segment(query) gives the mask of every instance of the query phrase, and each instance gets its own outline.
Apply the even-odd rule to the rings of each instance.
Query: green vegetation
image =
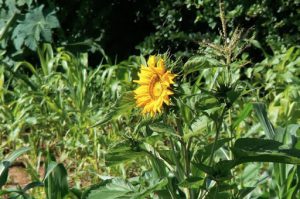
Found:
[[[62,1],[0,0],[0,111],[0,198],[31,199],[35,198],[60,199],[66,198],[79,199],[138,199],[142,198],[171,199],[273,198],[286,199],[299,198],[300,130],[300,49],[299,42],[300,12],[298,8],[300,4],[297,0],[277,1],[230,1],[218,2],[211,0],[196,1],[192,0],[138,1],[75,1],[69,4]],[[136,102],[135,89],[139,86],[133,81],[140,78],[141,65],[149,67],[149,55],[160,55],[164,60],[166,69],[176,76],[171,87],[170,104],[164,104],[161,112],[152,117],[141,113],[142,109]],[[157,80],[158,72],[152,72],[159,84],[167,80]]]

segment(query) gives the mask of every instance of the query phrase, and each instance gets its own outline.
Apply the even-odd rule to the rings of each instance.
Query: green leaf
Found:
[[[204,181],[204,179],[199,177],[189,177],[179,184],[180,187],[182,187],[196,189],[202,186]]]
[[[13,162],[19,157],[23,154],[29,151],[30,149],[30,147],[24,147],[17,150],[16,150],[5,158],[5,159],[1,161],[0,166],[0,189],[6,183],[8,175],[9,167],[12,163]]]
[[[18,13],[14,13],[6,23],[5,26],[0,29],[0,40],[1,42],[4,38],[5,40],[5,38],[8,33],[9,29],[13,24],[16,18],[17,14]]]
[[[184,65],[184,71],[185,75],[198,71],[199,71],[202,69],[216,67],[221,67],[222,65],[219,61],[213,58],[211,58],[204,56],[197,56],[190,58]]]
[[[181,137],[178,134],[177,135],[173,127],[166,124],[160,123],[155,123],[150,125],[149,124],[150,129],[158,133],[164,133],[166,135],[170,136]]]
[[[236,188],[236,185],[234,184],[221,184],[216,186],[215,186],[209,190],[209,193],[208,193],[206,198],[211,199],[226,199],[230,198],[232,194],[229,193],[230,190]]]
[[[89,191],[88,195],[82,198],[83,199],[98,199],[102,198],[109,199],[140,199],[144,198],[148,196],[152,193],[157,190],[160,190],[168,184],[168,182],[167,178],[164,178],[160,180],[155,182],[155,184],[152,184],[144,189],[141,189],[139,185],[135,186],[134,186],[130,183],[122,179],[117,178],[110,181],[111,180],[106,181],[100,186]]]
[[[67,177],[67,172],[63,164],[59,163],[57,164],[53,163],[54,157],[53,157],[48,153],[46,169],[48,171],[46,174],[47,176],[44,181],[45,185],[45,190],[47,198],[48,199],[63,199],[69,192]]]
[[[273,140],[269,140],[256,138],[239,138],[235,143],[231,150],[234,155],[234,160],[223,160],[217,163],[214,167],[210,167],[205,165],[200,162],[196,162],[194,163],[196,167],[213,177],[213,178],[218,180],[227,179],[230,175],[230,170],[236,166],[240,164],[252,162],[271,162],[275,163],[296,164],[300,164],[300,150],[289,148],[282,143]]]
[[[121,179],[113,179],[111,183],[108,183],[103,186],[99,187],[98,189],[92,190],[90,192],[86,199],[98,199],[102,198],[109,199],[113,199],[130,198],[126,196],[128,195],[127,194],[134,191],[134,187],[132,185],[125,181]]]
[[[102,187],[111,182],[111,180],[106,180],[104,181],[103,181],[100,183],[92,185],[82,193],[81,199],[87,199],[92,191],[95,190],[96,190]]]
[[[47,168],[44,178],[43,182],[44,180],[45,182],[45,178],[46,180],[48,177],[56,167],[58,164],[58,163],[54,161],[49,161],[51,162],[48,162]]]
[[[69,190],[69,194],[71,197],[71,199],[84,199],[82,197],[83,193],[82,195],[82,190],[77,188],[72,188]]]
[[[135,107],[134,94],[133,92],[126,92],[119,98],[116,104],[112,107],[111,111],[102,118],[91,127],[95,127],[101,125],[102,125],[120,116],[126,113],[126,115]]]
[[[233,129],[235,129],[240,123],[241,122],[250,114],[248,113],[251,113],[253,106],[253,105],[249,103],[245,105],[243,109],[240,113],[237,118],[234,122],[233,125]]]
[[[237,198],[244,198],[256,188],[257,187],[246,187],[244,188],[239,190],[237,196]]]
[[[148,154],[146,152],[142,151],[138,152],[134,151],[121,151],[123,152],[108,153],[105,157],[107,166],[111,166],[125,162],[129,161],[134,160],[141,157],[146,157]]]
[[[206,145],[203,149],[198,151],[196,156],[195,157],[197,162],[202,162],[208,158],[211,154],[213,147],[215,147],[215,151],[222,147],[223,146],[231,140],[230,138],[222,138],[224,139],[220,139],[215,142],[217,143],[213,143]]]
[[[6,162],[10,164],[23,154],[27,152],[32,148],[29,147],[23,147],[19,149],[14,151],[14,152],[9,155],[3,160],[2,161],[2,162]],[[5,167],[4,165],[0,165],[0,175],[3,171],[4,169],[5,171]]]
[[[1,173],[0,174],[0,189],[6,184],[8,176],[8,174],[10,163],[6,161],[2,161],[4,162],[1,162],[0,166],[4,168],[3,169]]]
[[[41,182],[37,182],[39,181],[35,182],[32,182],[26,185],[22,190],[24,193],[29,190],[36,187],[42,187],[45,185]]]
[[[234,155],[236,160],[241,163],[246,162],[273,162],[291,164],[300,164],[300,150],[289,148],[279,142],[273,140],[269,140],[254,138],[241,138],[236,141],[232,151]]]
[[[105,187],[102,187],[96,190],[93,190],[89,196],[88,195],[87,199],[98,199],[102,198],[109,199],[120,199],[125,197],[125,195],[129,192],[127,191],[113,191],[113,192]]]
[[[274,139],[275,137],[275,132],[274,128],[272,124],[268,118],[265,105],[261,103],[253,103],[253,107],[264,130],[264,131],[269,139]]]
[[[168,180],[167,178],[163,178],[163,179],[157,182],[153,185],[142,190],[138,193],[133,195],[132,198],[133,199],[140,199],[144,198],[148,196],[152,193],[157,190],[159,190],[166,186],[168,184]]]
[[[25,17],[24,21],[20,21],[19,23],[14,30],[12,34],[12,38],[14,41],[15,48],[18,50],[24,45],[28,47],[32,50],[36,50],[37,47],[40,41],[52,42],[52,29],[57,28],[59,27],[59,23],[57,18],[56,17],[54,12],[51,12],[45,16],[43,12],[43,5],[41,6],[36,8],[29,11],[25,16]]]

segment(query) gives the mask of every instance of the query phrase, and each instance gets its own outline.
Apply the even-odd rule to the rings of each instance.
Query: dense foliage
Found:
[[[300,187],[299,174],[300,154],[299,125],[300,105],[300,60],[299,31],[300,19],[299,2],[295,0],[231,1],[219,2],[211,0],[119,1],[55,1],[8,0],[0,2],[0,111],[0,198],[90,199],[103,198],[113,199],[128,198],[186,199],[209,198],[298,198]],[[148,60],[149,55],[156,55],[164,61],[166,70],[175,75],[174,82],[166,84],[171,90],[162,111],[154,116],[142,114],[135,99],[148,93],[145,89],[139,97],[134,92],[138,85],[134,81],[142,77],[140,68],[153,66],[143,78],[144,82],[164,83],[161,79],[174,76],[163,76],[165,71],[160,68]],[[28,177],[25,184],[14,184],[12,176],[19,175],[17,168],[21,167]],[[157,89],[154,84],[147,87],[151,98],[151,89]]]

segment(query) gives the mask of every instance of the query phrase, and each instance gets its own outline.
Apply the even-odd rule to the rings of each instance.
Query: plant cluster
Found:
[[[91,67],[89,53],[68,49],[73,44],[51,45],[52,31],[60,26],[54,12],[44,13],[42,6],[34,7],[36,1],[1,1],[1,9],[8,11],[1,30],[0,39],[3,45],[0,60],[0,194],[1,198],[31,199],[36,198],[59,199],[69,198],[76,199],[138,199],[142,198],[171,199],[273,198],[288,199],[298,198],[300,187],[299,175],[300,153],[299,123],[300,103],[299,98],[300,46],[280,43],[284,48],[271,48],[273,55],[255,39],[256,35],[267,34],[270,38],[276,34],[259,26],[253,31],[235,26],[235,20],[244,17],[272,18],[272,12],[262,12],[267,8],[268,0],[246,7],[242,1],[232,10],[233,2],[193,1],[160,1],[157,9],[167,21],[166,25],[157,21],[157,32],[148,38],[154,44],[157,38],[171,42],[181,20],[177,7],[208,9],[208,14],[198,13],[196,23],[205,20],[213,30],[220,26],[219,35],[209,35],[208,40],[200,41],[197,53],[188,48],[183,52],[133,56],[124,61],[112,64],[100,45],[91,41],[89,47],[98,49],[103,58],[98,65]],[[25,185],[9,186],[11,173],[15,163],[21,164],[31,179]],[[35,54],[34,59],[18,59],[11,54],[11,45],[24,57],[29,47]],[[257,63],[246,48],[256,46],[263,58]],[[160,50],[154,46],[144,47],[147,53]],[[293,1],[280,4],[284,12]],[[81,8],[89,7],[88,3],[81,3]],[[213,17],[218,12],[220,23]],[[185,57],[181,60],[178,55],[183,53]],[[26,15],[20,10],[28,8]],[[210,4],[218,7],[201,7]],[[277,43],[285,37],[278,36]],[[87,45],[86,41],[75,46]],[[229,8],[229,12],[225,13],[225,8]],[[286,25],[294,26],[286,21]],[[170,7],[173,2],[175,7]]]

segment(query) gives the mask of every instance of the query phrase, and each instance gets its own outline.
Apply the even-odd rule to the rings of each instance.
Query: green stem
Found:
[[[177,118],[176,120],[178,132],[180,136],[180,141],[181,145],[182,155],[184,159],[184,173],[186,178],[188,178],[190,173],[190,164],[189,153],[190,141],[186,146],[186,144],[183,139],[184,131],[183,133],[182,123],[181,119]],[[193,194],[191,189],[187,189],[185,192],[186,194],[186,198],[189,199],[191,198]]]
[[[215,150],[216,144],[219,138],[220,133],[220,129],[223,121],[224,115],[226,111],[226,107],[224,107],[222,111],[222,113],[218,121],[215,121],[216,129],[216,134],[213,146],[211,152],[209,163],[209,166],[213,165],[212,164],[213,159]]]

